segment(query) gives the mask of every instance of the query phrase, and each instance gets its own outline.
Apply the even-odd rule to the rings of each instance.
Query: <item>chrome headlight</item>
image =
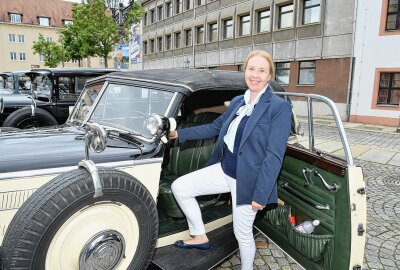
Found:
[[[176,129],[176,122],[174,118],[169,118],[155,114],[149,117],[146,124],[146,127],[149,132],[152,136],[155,136],[160,137],[166,134],[167,132],[172,131]]]

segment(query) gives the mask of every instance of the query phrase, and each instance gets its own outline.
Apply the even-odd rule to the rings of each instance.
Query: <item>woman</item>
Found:
[[[180,129],[170,134],[171,139],[178,138],[180,141],[218,137],[214,151],[204,168],[178,178],[172,185],[172,191],[188,222],[191,239],[176,242],[175,247],[188,249],[192,248],[203,249],[210,249],[210,242],[207,237],[202,219],[201,212],[195,197],[203,195],[231,192],[234,232],[239,245],[242,266],[242,270],[253,269],[253,263],[256,249],[253,234],[253,224],[257,211],[262,209],[268,205],[277,203],[277,192],[276,181],[281,168],[291,125],[291,106],[288,102],[274,94],[268,83],[274,73],[274,67],[272,58],[266,51],[253,51],[248,55],[244,67],[246,83],[249,89],[244,94],[233,99],[227,111],[210,124],[190,128]]]

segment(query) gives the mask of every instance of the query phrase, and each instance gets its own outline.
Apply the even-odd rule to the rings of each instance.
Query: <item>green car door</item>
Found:
[[[365,185],[361,168],[354,165],[349,145],[335,104],[327,98],[315,95],[288,94],[294,102],[294,109],[302,103],[307,107],[306,113],[303,117],[306,123],[305,130],[307,134],[293,135],[299,137],[288,144],[281,172],[276,182],[278,190],[279,202],[277,208],[259,213],[254,226],[267,236],[296,261],[306,269],[361,269],[363,260],[366,232],[366,204]],[[329,133],[336,132],[339,138],[338,140],[331,139],[325,140],[315,136],[314,113],[322,111],[321,106],[323,102],[331,111],[332,116],[336,121],[338,127],[332,127]],[[312,233],[299,232],[298,226],[306,221],[311,222],[317,219],[320,224],[314,228]],[[300,96],[304,96],[305,102],[300,102]],[[320,145],[323,150],[317,149]]]

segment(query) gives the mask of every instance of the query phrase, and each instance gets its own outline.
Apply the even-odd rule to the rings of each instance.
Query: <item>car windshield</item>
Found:
[[[98,123],[106,127],[120,129],[140,134],[145,138],[152,138],[146,128],[146,121],[150,115],[154,114],[165,115],[168,107],[173,97],[173,93],[164,90],[160,90],[137,86],[120,85],[114,84],[109,84],[99,98],[99,100],[92,112],[88,121]],[[70,118],[70,121],[83,123],[95,100],[103,85],[98,84],[86,88],[78,101]]]
[[[33,91],[37,91],[38,94],[50,95],[51,93],[52,85],[52,81],[48,76],[48,74],[35,74],[31,84],[31,90]]]

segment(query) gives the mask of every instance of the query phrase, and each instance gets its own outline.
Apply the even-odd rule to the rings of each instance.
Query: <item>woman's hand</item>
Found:
[[[258,210],[263,210],[265,206],[261,205],[254,201],[252,201],[252,206],[253,210],[260,211]]]
[[[171,139],[176,139],[178,136],[178,134],[176,130],[169,132],[169,134],[168,138]]]

